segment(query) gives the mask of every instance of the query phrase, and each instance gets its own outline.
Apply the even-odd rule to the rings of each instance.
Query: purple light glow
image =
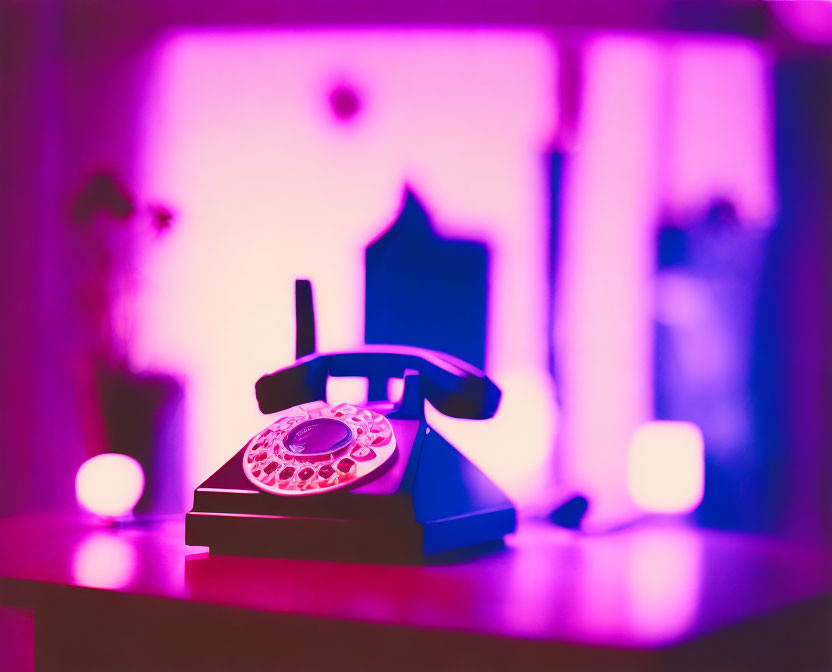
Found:
[[[660,167],[663,172],[664,187],[663,200],[672,214],[685,215],[700,211],[715,195],[729,197],[736,206],[740,221],[762,227],[770,227],[775,205],[774,172],[770,102],[767,84],[769,80],[769,58],[758,46],[734,40],[687,40],[670,42],[663,46],[661,53],[663,108],[659,113],[667,120]]]
[[[534,634],[550,619],[562,622],[568,634],[593,633],[589,641],[649,645],[666,644],[683,635],[697,619],[703,595],[703,540],[694,528],[670,524],[636,525],[605,535],[577,535],[570,531],[529,523],[520,534],[509,538],[509,546],[522,549],[506,580],[512,595],[511,610],[502,616],[519,630]],[[573,574],[553,563],[545,551],[546,547],[557,547],[570,551]],[[569,618],[563,618],[564,605],[568,605]]]
[[[187,32],[173,36],[159,46],[148,98],[141,190],[176,204],[182,221],[163,243],[147,250],[142,264],[145,280],[132,356],[136,367],[176,371],[188,380],[186,487],[193,486],[263,424],[252,396],[252,380],[292,359],[292,286],[295,277],[310,277],[315,285],[321,350],[345,349],[361,342],[363,318],[363,249],[396,214],[404,181],[411,182],[432,206],[440,234],[484,240],[492,250],[487,351],[489,371],[505,391],[497,417],[480,423],[452,420],[428,409],[428,419],[522,505],[534,502],[553,479],[548,466],[556,429],[560,432],[557,478],[567,488],[590,496],[590,524],[622,520],[638,513],[627,486],[627,447],[635,429],[653,417],[653,279],[656,225],[662,212],[686,213],[697,209],[716,192],[732,197],[744,221],[765,225],[773,210],[765,56],[743,41],[621,37],[593,37],[584,44],[582,107],[565,183],[555,332],[564,407],[559,413],[546,367],[545,300],[547,200],[542,155],[556,131],[556,46],[537,33],[514,31]],[[362,105],[352,124],[333,123],[331,93],[339,80],[360,83]],[[363,383],[335,383],[348,401],[360,401]],[[525,442],[507,460],[504,447],[522,424]]]
[[[585,48],[583,111],[566,184],[557,318],[554,335],[560,354],[563,408],[558,475],[569,489],[586,493],[592,501],[586,522],[590,526],[610,526],[638,514],[626,482],[628,446],[635,429],[653,418],[653,294],[656,227],[662,214],[700,212],[715,193],[732,198],[745,222],[768,226],[774,209],[769,105],[765,86],[767,61],[759,49],[740,41],[655,39],[628,37],[604,37],[591,40]],[[697,306],[674,306],[673,315],[683,316],[697,310]]]
[[[583,115],[566,188],[557,320],[554,335],[562,353],[561,397],[564,401],[561,434],[560,477],[592,500],[586,522],[610,522],[633,514],[626,486],[626,446],[635,427],[652,417],[652,337],[650,279],[653,267],[653,231],[658,214],[660,193],[657,128],[659,124],[660,51],[653,40],[630,38],[607,38],[593,41],[585,52],[586,66]]]
[[[634,538],[629,550],[628,570],[629,574],[628,589],[633,630],[646,641],[669,641],[680,637],[695,619],[701,598],[702,580],[702,541],[692,530],[683,528],[667,529],[647,529]]]
[[[799,39],[810,44],[832,44],[832,3],[827,2],[770,2],[772,12],[786,29]]]

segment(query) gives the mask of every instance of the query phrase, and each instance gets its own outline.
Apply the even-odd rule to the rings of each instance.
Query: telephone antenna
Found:
[[[316,351],[315,321],[314,312],[314,307],[311,282],[305,279],[297,279],[295,285],[296,321],[296,358],[299,359]]]

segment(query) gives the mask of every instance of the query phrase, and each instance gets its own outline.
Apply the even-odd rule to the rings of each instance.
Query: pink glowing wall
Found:
[[[145,109],[142,191],[177,205],[179,224],[166,240],[147,247],[132,357],[137,367],[177,372],[187,380],[187,488],[194,486],[264,424],[252,395],[257,376],[290,362],[293,356],[293,279],[307,276],[315,283],[320,348],[343,348],[361,342],[363,321],[363,249],[397,213],[403,181],[410,181],[432,210],[442,234],[485,240],[492,252],[487,360],[505,394],[497,417],[481,423],[454,421],[428,409],[429,420],[523,505],[539,499],[543,488],[577,489],[592,497],[591,523],[603,526],[638,514],[627,485],[628,447],[635,429],[652,418],[652,282],[655,227],[662,212],[679,216],[698,211],[716,193],[733,197],[743,220],[766,226],[774,209],[765,54],[741,41],[614,35],[591,36],[582,46],[582,96],[576,136],[568,157],[560,241],[561,258],[555,332],[564,409],[558,409],[546,365],[545,303],[547,200],[544,152],[557,134],[557,43],[537,33],[519,31],[335,30],[327,31],[191,31],[171,35],[158,46]],[[360,106],[354,118],[339,121],[331,112],[329,93],[341,83],[357,91]],[[523,445],[516,445],[517,426],[523,426]]]
[[[546,341],[544,325],[545,278],[546,186],[544,150],[553,134],[556,59],[550,42],[539,34],[521,32],[367,31],[191,32],[171,36],[159,46],[147,105],[142,190],[178,206],[179,224],[163,242],[149,246],[143,264],[143,291],[133,354],[135,366],[174,371],[187,379],[188,487],[196,485],[264,424],[253,397],[253,383],[261,374],[293,361],[293,282],[296,277],[310,277],[315,289],[320,349],[342,348],[361,343],[363,331],[363,249],[395,216],[407,179],[431,208],[441,234],[485,240],[493,252],[487,354],[491,371],[506,391],[503,418],[522,411],[524,399],[537,400],[528,449],[520,454],[522,470],[537,475],[534,463],[546,458],[552,435],[552,403],[544,376]],[[507,474],[497,444],[465,442],[467,452],[520,498],[528,486]],[[352,120],[340,121],[330,112],[329,93],[341,82],[356,90],[362,105]],[[464,438],[465,427],[439,421],[453,438]]]
[[[640,422],[652,417],[651,363],[652,357],[649,286],[652,263],[652,234],[658,214],[658,142],[654,132],[658,119],[659,61],[655,44],[649,40],[625,39],[600,39],[587,47],[582,116],[565,194],[557,323],[554,334],[561,356],[561,393],[564,403],[559,459],[562,479],[592,499],[591,517],[605,519],[628,514],[629,501],[624,480],[628,436]]]

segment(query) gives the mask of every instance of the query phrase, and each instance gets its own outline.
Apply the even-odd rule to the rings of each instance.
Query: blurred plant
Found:
[[[85,444],[92,455],[110,450],[103,409],[108,381],[116,371],[130,375],[127,357],[129,336],[133,322],[133,300],[137,283],[136,254],[143,238],[152,230],[157,236],[170,231],[175,218],[171,208],[157,204],[142,206],[122,179],[113,170],[99,170],[90,175],[72,201],[64,278],[70,311],[66,336],[72,352],[75,394],[78,401]]]
[[[116,173],[110,170],[103,170],[92,173],[73,201],[71,214],[72,236],[68,275],[74,297],[74,308],[79,312],[75,316],[80,323],[82,345],[93,350],[100,358],[112,362],[126,360],[126,324],[130,321],[125,312],[125,300],[135,287],[136,276],[135,259],[136,251],[143,233],[141,224],[149,222],[147,229],[162,235],[171,229],[175,216],[171,208],[156,204],[140,207],[134,195]]]

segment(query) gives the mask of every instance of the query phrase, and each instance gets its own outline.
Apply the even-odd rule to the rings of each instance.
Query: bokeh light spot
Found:
[[[126,455],[115,453],[105,453],[91,458],[82,464],[76,475],[76,497],[79,504],[88,511],[105,518],[117,518],[130,514],[144,492],[145,479],[143,470],[138,461]]]
[[[700,428],[691,422],[654,421],[645,423],[638,427],[630,441],[628,467],[628,489],[633,501],[644,510],[660,513],[686,513],[695,509],[701,501],[704,493],[704,439]]]

